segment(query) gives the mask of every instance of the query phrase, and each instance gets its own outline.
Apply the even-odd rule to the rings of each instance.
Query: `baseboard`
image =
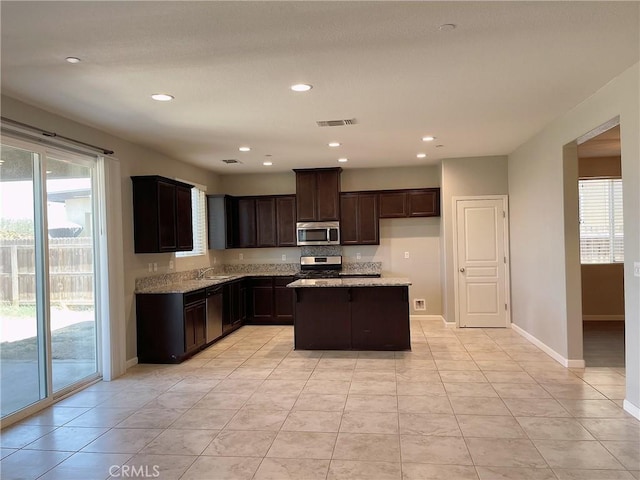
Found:
[[[128,369],[138,364],[138,357],[135,357],[126,361],[126,369]]]
[[[640,420],[640,407],[636,406],[627,400],[625,399],[623,403],[623,409],[630,414],[639,420]]]
[[[511,328],[530,342],[539,348],[545,353],[562,365],[567,368],[585,368],[585,361],[582,359],[567,359],[547,345],[515,324],[511,323]]]
[[[624,321],[625,319],[625,315],[623,314],[621,315],[583,315],[582,317],[583,321]]]
[[[411,320],[441,320],[443,317],[440,315],[417,314],[416,314],[411,314],[410,317]]]

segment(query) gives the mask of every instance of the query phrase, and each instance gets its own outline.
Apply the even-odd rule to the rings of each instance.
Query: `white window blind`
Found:
[[[176,257],[187,257],[191,256],[204,255],[206,250],[206,197],[205,192],[197,187],[195,187],[191,190],[192,200],[192,217],[193,243],[194,247],[192,251],[182,252],[176,252]]]
[[[624,261],[624,249],[622,197],[622,179],[586,179],[579,181],[580,238],[580,247],[581,263],[611,263]]]

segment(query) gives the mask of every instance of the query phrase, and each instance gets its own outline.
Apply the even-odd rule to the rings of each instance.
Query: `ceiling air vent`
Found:
[[[355,118],[351,118],[353,119],[336,120],[322,121],[318,121],[316,122],[319,127],[333,127],[338,126],[355,125],[357,122]]]
[[[242,163],[239,160],[235,159],[223,159],[222,162],[228,164],[237,164]]]

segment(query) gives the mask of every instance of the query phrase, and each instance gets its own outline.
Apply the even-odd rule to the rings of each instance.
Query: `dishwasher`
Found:
[[[222,336],[223,330],[222,325],[223,321],[222,317],[223,313],[223,291],[222,287],[212,287],[206,289],[206,340],[207,344],[217,339]]]

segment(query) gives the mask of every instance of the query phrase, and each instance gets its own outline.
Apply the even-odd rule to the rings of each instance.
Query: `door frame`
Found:
[[[509,235],[509,214],[508,195],[479,195],[475,196],[452,196],[452,203],[453,253],[453,261],[454,287],[455,321],[456,327],[460,328],[459,282],[458,269],[458,254],[457,203],[461,201],[486,200],[502,200],[502,206],[505,214],[503,219],[504,225],[504,233],[503,237],[506,260],[504,269],[505,281],[505,300],[507,304],[505,326],[505,328],[511,328],[511,309],[510,286],[510,258]]]

